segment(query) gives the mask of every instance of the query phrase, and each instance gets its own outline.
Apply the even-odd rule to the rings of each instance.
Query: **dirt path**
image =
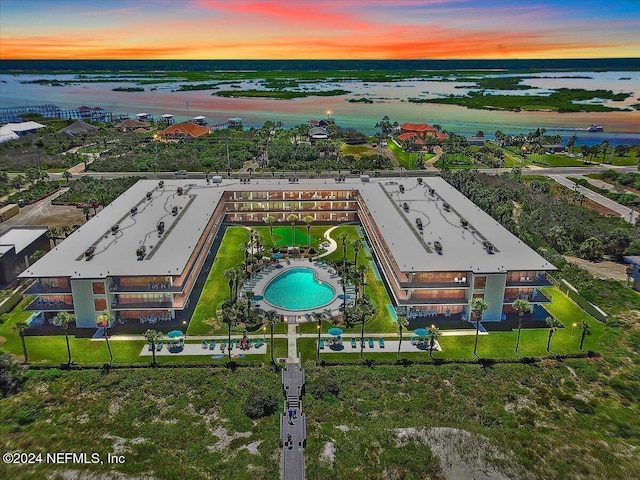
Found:
[[[62,188],[48,197],[40,201],[22,208],[19,214],[0,224],[0,231],[4,231],[13,226],[22,225],[31,225],[46,226],[50,228],[66,226],[71,226],[77,223],[81,225],[85,223],[85,219],[81,209],[78,209],[74,206],[66,206],[52,205],[52,201],[66,191],[66,188]]]
[[[590,272],[595,276],[602,279],[611,279],[621,281],[626,281],[627,277],[625,272],[626,268],[625,265],[609,261],[603,261],[596,263],[579,258],[568,256],[563,256],[566,260],[579,266]]]

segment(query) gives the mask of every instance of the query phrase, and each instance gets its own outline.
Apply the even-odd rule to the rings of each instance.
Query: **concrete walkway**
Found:
[[[333,226],[325,231],[323,235],[324,237],[330,244],[329,248],[322,254],[319,255],[315,258],[321,258],[329,255],[335,251],[338,247],[337,243],[330,235],[330,233],[335,229],[339,227],[337,226]]]
[[[587,198],[615,212],[629,223],[634,224],[638,216],[638,212],[635,211],[612,200],[589,189],[578,185],[569,179],[564,175],[553,174],[548,176],[558,183],[572,190],[576,190],[581,193]]]
[[[286,480],[303,480],[305,475],[304,450],[306,443],[306,417],[303,412],[302,403],[305,381],[304,372],[298,364],[288,363],[282,373],[283,392],[285,397],[284,410],[280,420],[280,429],[282,446],[281,479]]]
[[[287,323],[288,331],[287,335],[288,355],[286,361],[289,365],[294,363],[299,364],[300,360],[298,356],[297,347],[297,334],[296,336],[297,328],[297,324]]]

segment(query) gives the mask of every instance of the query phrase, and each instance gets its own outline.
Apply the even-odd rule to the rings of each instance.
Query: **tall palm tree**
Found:
[[[435,325],[431,325],[431,326],[428,330],[429,339],[430,345],[430,349],[429,351],[430,357],[433,361],[433,350],[435,346],[437,339],[441,336],[441,332],[440,331]]]
[[[269,325],[270,329],[270,341],[271,359],[272,363],[275,363],[274,356],[274,344],[273,331],[274,327],[278,320],[280,316],[275,310],[269,310],[265,312],[264,317],[265,322]]]
[[[25,322],[19,321],[12,327],[14,331],[18,332],[20,336],[23,350],[24,358],[24,363],[27,364],[28,362],[28,354],[25,341],[25,332],[29,325]]]
[[[235,267],[234,288],[234,302],[237,301],[239,293],[239,287],[242,280],[244,280],[246,273],[243,267],[243,266],[240,265]]]
[[[299,219],[297,215],[293,214],[289,214],[287,217],[287,221],[292,224],[291,225],[292,243],[292,247],[295,247],[295,225],[296,223]]]
[[[368,270],[366,266],[364,265],[357,265],[356,268],[356,273],[360,278],[361,279],[360,284],[362,288],[361,291],[361,295],[364,296],[365,294],[365,275]]]
[[[104,333],[105,339],[109,354],[109,367],[113,361],[113,357],[112,352],[109,341],[109,337],[108,330],[113,320],[113,316],[106,311],[102,311],[104,312],[99,316],[99,326],[104,327]]]
[[[549,331],[547,345],[547,352],[550,353],[550,345],[552,337],[556,330],[563,327],[563,324],[559,320],[552,316],[550,316],[545,319],[546,324],[549,328]]]
[[[224,277],[228,279],[229,293],[229,297],[230,301],[233,301],[234,296],[233,295],[233,287],[235,280],[236,273],[234,268],[230,269],[226,269],[224,273]]]
[[[312,222],[315,220],[313,216],[308,215],[302,218],[303,222],[306,224],[307,234],[307,251],[311,250],[310,249],[310,230]]]
[[[351,244],[354,249],[354,265],[357,266],[358,264],[357,259],[358,261],[358,256],[359,250],[363,247],[363,243],[361,238],[356,238]]]
[[[346,232],[344,232],[340,234],[339,239],[341,241],[343,249],[343,272],[346,272],[346,264],[347,258],[346,254],[347,250],[347,246],[349,238]]]
[[[585,338],[585,336],[590,334],[590,329],[589,324],[585,321],[583,321],[581,327],[582,331],[580,344],[579,348],[581,352],[582,351]]]
[[[264,221],[269,227],[270,236],[272,244],[272,247],[276,247],[273,235],[273,225],[276,219],[275,217],[271,215],[267,215],[264,219]]]
[[[512,305],[513,308],[518,311],[519,319],[518,324],[518,328],[517,341],[515,349],[515,353],[518,354],[521,332],[521,326],[522,320],[524,313],[530,311],[531,306],[528,300],[518,298],[514,301]]]
[[[474,298],[471,303],[471,310],[476,320],[476,331],[474,349],[473,355],[479,358],[477,354],[477,347],[480,323],[483,312],[488,309],[489,306],[487,302],[480,298]]]
[[[64,332],[65,336],[67,350],[68,356],[68,360],[67,365],[71,365],[72,361],[68,333],[69,324],[76,320],[75,319],[74,315],[67,312],[61,312],[56,315],[53,322],[55,325],[62,328]]]
[[[409,323],[405,316],[399,316],[397,322],[398,326],[399,342],[397,356],[400,359],[401,345],[403,337],[403,328],[407,328],[409,324]]]
[[[230,306],[229,308],[222,308],[222,319],[223,323],[227,324],[228,328],[228,345],[232,344],[231,343],[231,331],[232,327],[236,325],[237,321],[237,313],[234,307]],[[231,361],[231,350],[232,349],[228,348],[228,353],[229,361]]]
[[[322,323],[324,316],[321,312],[318,312],[314,311],[313,313],[312,311],[312,316],[317,323],[317,333],[318,337],[317,342],[317,359],[319,360],[320,341],[321,337]]]
[[[157,330],[148,329],[144,334],[147,341],[151,344],[152,350],[152,366],[156,366],[156,345],[158,341],[162,338],[162,332],[156,331]]]

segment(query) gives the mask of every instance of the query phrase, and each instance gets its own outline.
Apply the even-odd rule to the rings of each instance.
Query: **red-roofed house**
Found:
[[[173,125],[172,125],[158,133],[161,139],[162,138],[166,140],[175,140],[196,138],[206,134],[210,133],[209,128],[189,122],[185,122]]]
[[[127,119],[116,126],[116,128],[122,132],[133,131],[140,129],[147,130],[150,128],[150,123],[137,120]]]
[[[423,139],[427,137],[431,137],[436,138],[438,132],[435,128],[427,124],[419,124],[405,123],[401,125],[401,133],[414,133],[419,137]]]

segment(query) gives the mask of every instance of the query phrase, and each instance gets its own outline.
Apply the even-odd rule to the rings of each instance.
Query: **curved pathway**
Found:
[[[325,231],[323,235],[324,237],[330,244],[329,248],[322,254],[319,255],[315,258],[322,258],[329,255],[335,251],[338,247],[337,243],[330,235],[331,232],[335,229],[339,227],[339,225],[330,228]]]

